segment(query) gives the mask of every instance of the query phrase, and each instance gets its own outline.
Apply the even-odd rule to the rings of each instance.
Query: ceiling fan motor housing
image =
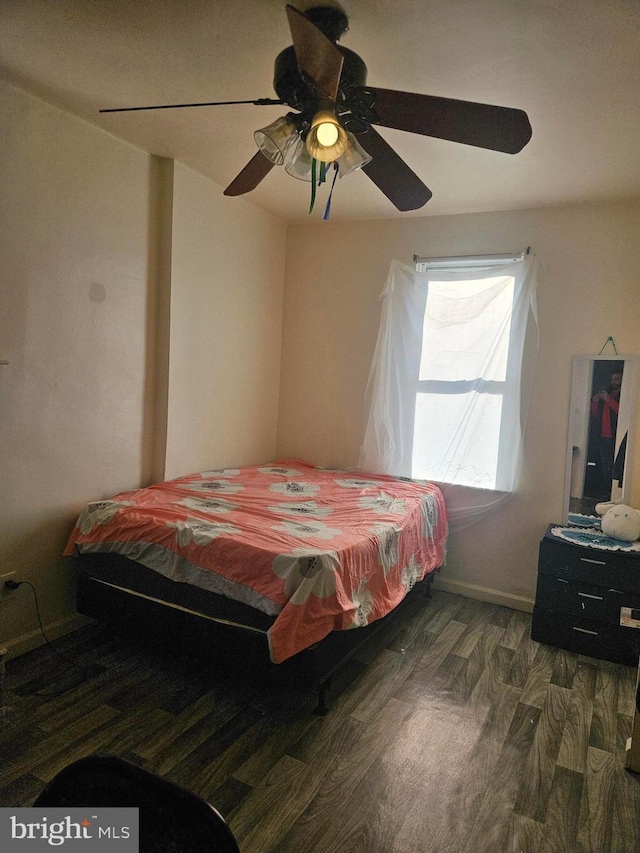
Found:
[[[348,31],[349,27],[347,15],[336,3],[335,5],[330,5],[314,6],[304,10],[303,14],[328,38],[335,42],[339,40],[344,33]]]
[[[274,89],[279,98],[293,108],[305,114],[313,113],[318,103],[318,97],[311,84],[306,82],[299,71],[294,47],[290,46],[282,51],[276,58],[274,68]],[[364,87],[366,83],[367,67],[363,60],[354,52],[338,44],[337,47],[343,55],[344,60],[339,87],[338,101],[346,99],[349,91],[355,87]]]

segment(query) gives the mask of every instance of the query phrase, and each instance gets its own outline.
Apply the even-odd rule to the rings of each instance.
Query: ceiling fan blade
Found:
[[[527,114],[522,110],[465,101],[383,89],[374,88],[376,124],[483,148],[514,154],[522,150],[531,138],[532,130]]]
[[[249,192],[257,187],[258,185],[276,164],[268,160],[259,150],[224,191],[224,195],[229,196],[238,196]]]
[[[299,70],[314,83],[319,95],[332,101],[336,100],[343,62],[343,55],[337,46],[301,12],[287,3],[286,10]]]
[[[367,152],[372,156],[372,160],[361,168],[395,206],[398,210],[405,211],[418,209],[428,202],[432,195],[431,191],[407,165],[377,131],[370,127],[366,132],[358,136],[358,141]]]
[[[252,100],[241,100],[218,102],[209,102],[189,103],[162,105],[142,106],[119,108],[100,109],[99,113],[109,113],[131,111],[171,109],[186,108],[208,106],[244,104],[263,105],[281,105],[285,102],[281,100],[266,98]]]

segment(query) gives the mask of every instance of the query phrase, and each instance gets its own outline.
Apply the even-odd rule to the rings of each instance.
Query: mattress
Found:
[[[88,504],[80,515],[64,554],[118,554],[128,558],[128,571],[135,574],[137,562],[167,579],[216,593],[267,614],[269,651],[273,662],[280,663],[334,631],[362,627],[382,617],[396,607],[415,583],[444,562],[447,533],[446,507],[438,486],[391,477],[322,469],[299,460],[281,460],[272,464],[205,471]]]

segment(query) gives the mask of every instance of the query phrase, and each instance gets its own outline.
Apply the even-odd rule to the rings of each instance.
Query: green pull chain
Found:
[[[317,163],[318,161],[314,158],[312,158],[311,171],[311,199],[309,211],[310,216],[314,207],[316,195],[316,179]]]

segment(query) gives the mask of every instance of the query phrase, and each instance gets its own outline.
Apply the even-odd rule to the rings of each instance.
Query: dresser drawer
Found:
[[[531,635],[533,640],[569,650],[573,652],[632,666],[637,666],[640,652],[640,629],[619,627],[603,624],[596,621],[547,610],[536,606],[533,611]]]
[[[622,591],[615,588],[571,581],[555,576],[539,573],[536,594],[536,604],[544,609],[558,611],[615,626],[620,625],[621,607],[640,609],[640,594]]]
[[[554,540],[545,536],[540,543],[538,568],[539,574],[546,575],[596,586],[603,586],[640,595],[640,553],[634,551],[632,554],[599,550]]]

